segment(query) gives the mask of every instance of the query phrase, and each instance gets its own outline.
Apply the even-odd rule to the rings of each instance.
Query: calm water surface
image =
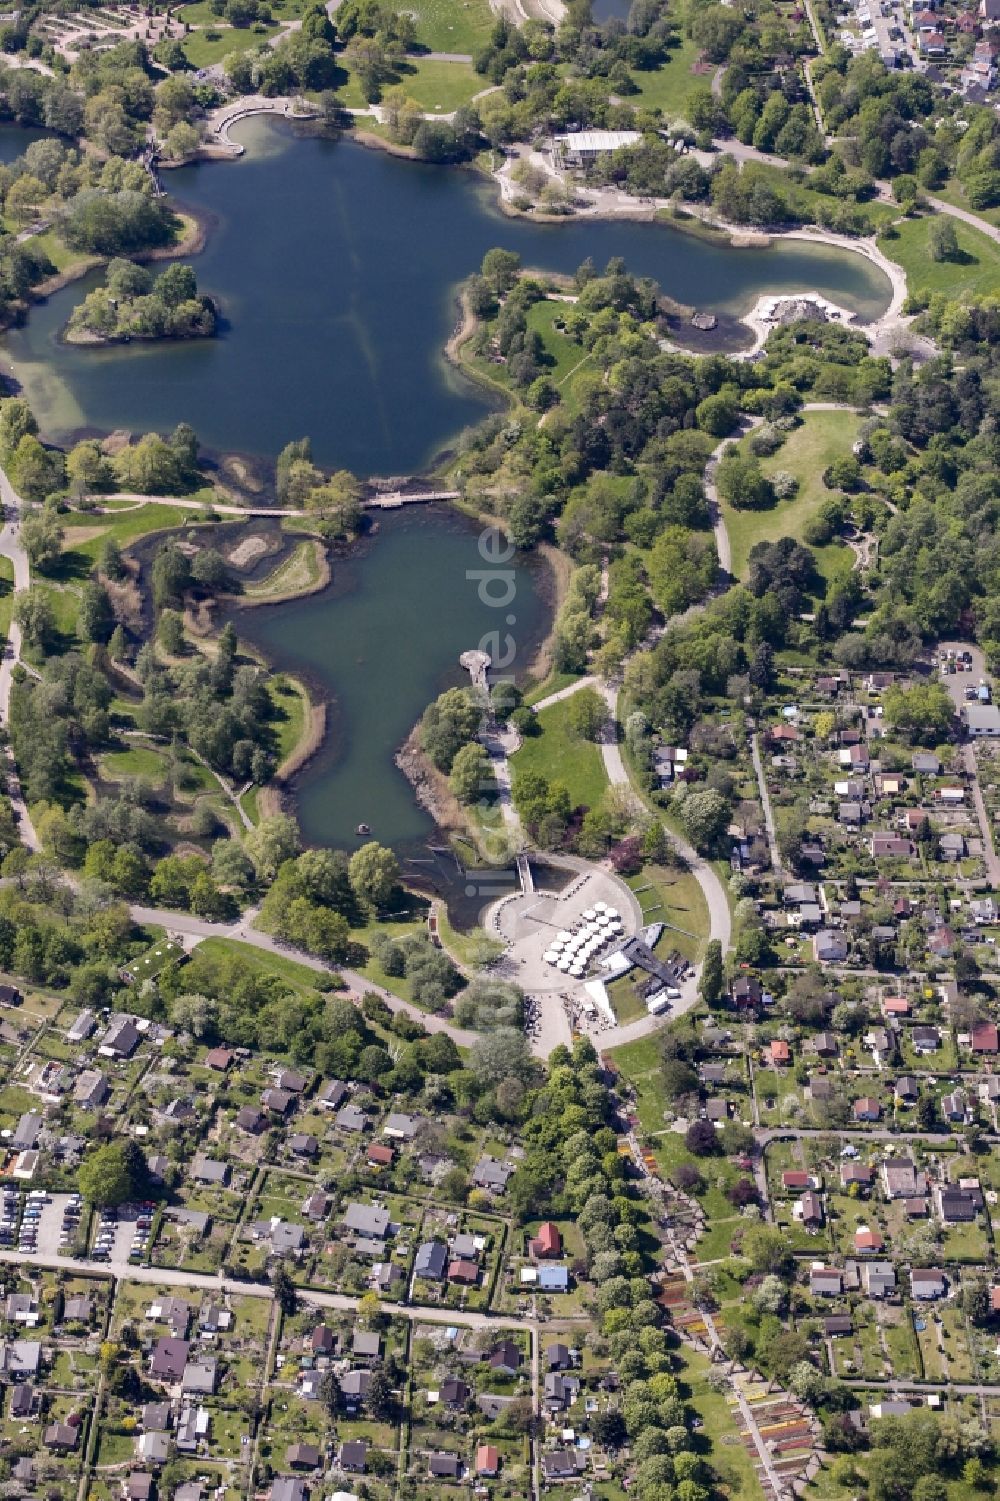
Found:
[[[233,617],[239,633],[259,646],[273,662],[304,676],[331,705],[326,746],[298,776],[297,811],[306,838],[325,845],[356,846],[355,826],[367,822],[377,838],[407,853],[434,831],[433,821],[414,801],[410,784],[394,764],[394,754],[429,701],[445,687],[469,681],[458,665],[458,656],[495,630],[512,637],[516,647],[513,671],[526,668],[547,629],[549,574],[541,559],[519,555],[502,564],[480,554],[481,527],[445,507],[426,507],[385,514],[377,534],[346,562],[334,561],[332,584],[320,595],[277,606],[243,609]],[[485,569],[493,582],[482,585],[487,596],[499,600],[509,592],[499,573],[509,571],[513,599],[496,606],[483,603],[479,573]]]
[[[885,309],[890,291],[883,277],[861,257],[807,245],[762,251],[710,246],[664,226],[590,221],[545,227],[506,219],[495,210],[492,192],[466,173],[419,166],[350,143],[294,138],[287,125],[259,118],[241,126],[249,154],[237,163],[203,165],[171,175],[172,190],[211,221],[206,250],[197,259],[199,282],[223,305],[227,330],[216,340],[93,351],[61,344],[58,333],[96,276],[65,289],[31,312],[27,326],[7,334],[4,345],[46,434],[59,439],[81,428],[162,430],[189,420],[208,447],[273,457],[288,439],[309,434],[318,461],[368,474],[411,474],[486,408],[482,394],[449,368],[439,353],[455,319],[455,287],[497,243],[518,250],[527,264],[569,273],[590,255],[599,267],[616,254],[680,301],[725,312],[743,311],[763,290],[818,290],[870,317]],[[301,673],[331,705],[326,745],[297,779],[297,811],[308,840],[353,848],[359,821],[403,853],[425,859],[433,822],[419,807],[392,757],[429,700],[444,687],[464,680],[456,659],[491,631],[509,631],[517,646],[515,669],[525,669],[549,624],[548,573],[540,559],[513,560],[514,601],[500,609],[483,604],[470,572],[482,568],[478,527],[443,508],[420,508],[383,517],[377,534],[346,561],[335,563],[333,583],[320,595],[279,606],[238,612],[238,629],[279,666]],[[0,131],[0,155],[23,151],[29,133]],[[439,880],[463,877],[441,865],[434,873]]]
[[[206,248],[196,259],[200,287],[219,299],[229,326],[216,340],[93,350],[58,342],[71,310],[97,278],[75,283],[32,311],[26,326],[7,335],[3,344],[46,435],[59,440],[80,429],[166,429],[188,420],[208,447],[273,457],[289,439],[309,434],[318,461],[364,474],[412,474],[487,409],[483,395],[447,366],[440,352],[455,319],[455,285],[477,267],[485,251],[498,243],[519,251],[526,264],[569,273],[590,255],[600,268],[615,255],[683,303],[730,313],[745,310],[762,291],[815,289],[867,316],[877,316],[889,302],[888,281],[862,257],[804,243],[767,249],[738,249],[706,243],[666,226],[624,222],[575,221],[547,226],[506,219],[495,208],[493,191],[467,173],[403,161],[348,141],[296,140],[285,123],[257,117],[240,126],[249,154],[235,163],[204,164],[170,174],[172,192],[213,220]]]
[[[41,127],[25,127],[12,122],[0,122],[0,163],[7,164],[14,162],[26,149],[33,142],[40,139],[57,138],[51,132]],[[63,140],[64,145],[71,144]]]

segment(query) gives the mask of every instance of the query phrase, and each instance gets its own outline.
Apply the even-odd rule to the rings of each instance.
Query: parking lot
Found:
[[[91,1256],[94,1260],[121,1263],[143,1259],[148,1249],[153,1217],[153,1205],[126,1205],[116,1209],[100,1211],[96,1218]]]

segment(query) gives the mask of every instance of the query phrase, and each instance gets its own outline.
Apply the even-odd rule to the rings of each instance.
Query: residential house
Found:
[[[823,1210],[820,1198],[811,1188],[801,1195],[796,1201],[792,1209],[793,1218],[800,1222],[807,1231],[814,1232],[821,1228],[823,1221]]]
[[[869,1297],[875,1299],[881,1299],[889,1296],[895,1292],[897,1283],[895,1268],[889,1261],[872,1261],[865,1263],[863,1270],[864,1283]]]
[[[127,1015],[119,1014],[112,1017],[106,1032],[99,1045],[98,1052],[101,1056],[120,1060],[130,1058],[139,1044],[140,1034],[132,1018]]]
[[[859,1188],[867,1190],[871,1187],[873,1180],[873,1171],[871,1167],[865,1164],[854,1161],[846,1161],[841,1163],[840,1170],[841,1185],[847,1190],[853,1184],[857,1184]]]
[[[947,1289],[947,1279],[944,1271],[933,1269],[918,1269],[914,1268],[911,1272],[911,1294],[914,1299],[931,1300],[945,1296]]]
[[[902,1198],[907,1199],[916,1197],[926,1192],[926,1176],[921,1170],[919,1173],[914,1163],[908,1159],[898,1158],[892,1158],[883,1160],[880,1170],[883,1190],[888,1200]]]
[[[344,1082],[337,1080],[331,1080],[324,1085],[317,1096],[316,1103],[322,1109],[334,1111],[338,1110],[349,1093],[349,1086]]]
[[[364,1474],[366,1467],[368,1445],[365,1440],[347,1440],[342,1444],[339,1457],[339,1468],[349,1473]]]
[[[383,1134],[396,1141],[411,1142],[415,1137],[419,1128],[420,1122],[410,1115],[398,1112],[394,1112],[389,1114],[382,1128]]]
[[[815,1296],[840,1296],[843,1291],[843,1273],[840,1269],[827,1267],[815,1262],[810,1269],[809,1285],[810,1293]]]
[[[880,1233],[866,1226],[859,1226],[856,1230],[854,1236],[854,1249],[857,1254],[866,1256],[879,1254],[884,1248],[884,1240]]]
[[[977,1200],[972,1194],[964,1192],[960,1189],[944,1185],[937,1185],[933,1195],[936,1210],[943,1224],[958,1224],[975,1222],[978,1212]]]
[[[870,851],[874,860],[887,859],[913,859],[917,854],[916,846],[912,840],[903,836],[887,832],[876,832],[871,837]]]
[[[544,1222],[539,1227],[537,1234],[528,1241],[528,1252],[534,1259],[543,1259],[560,1256],[562,1252],[562,1241],[561,1234],[557,1226],[551,1222]]]
[[[894,1092],[898,1100],[904,1105],[909,1106],[914,1104],[919,1096],[919,1087],[916,1079],[912,1076],[902,1075],[897,1078],[894,1088]]]
[[[485,1478],[495,1478],[499,1472],[500,1464],[499,1450],[496,1446],[489,1444],[479,1444],[476,1451],[475,1464],[476,1475]]]
[[[293,1107],[295,1102],[292,1092],[278,1087],[268,1087],[261,1094],[261,1104],[265,1111],[281,1117],[286,1117]]]
[[[508,1339],[501,1342],[491,1353],[489,1357],[489,1365],[491,1370],[507,1376],[513,1376],[517,1374],[521,1365],[521,1352],[513,1341]]]
[[[190,1345],[186,1339],[170,1337],[161,1337],[154,1346],[150,1363],[150,1375],[160,1380],[170,1382],[178,1382],[182,1380],[188,1359]]]
[[[980,1054],[996,1054],[1000,1049],[1000,1037],[996,1023],[990,1022],[980,1022],[972,1030],[970,1038],[970,1045],[972,1052]]]
[[[382,1240],[389,1232],[390,1218],[388,1211],[378,1206],[355,1203],[351,1203],[343,1217],[342,1224],[346,1229],[367,1237]]]
[[[856,1120],[862,1122],[876,1122],[881,1119],[882,1109],[878,1100],[869,1096],[862,1096],[855,1101],[853,1107],[853,1115]]]
[[[762,988],[758,980],[752,977],[738,976],[732,983],[730,994],[733,1005],[739,1011],[757,1011],[761,1007],[763,998]]]
[[[477,1163],[473,1171],[472,1179],[475,1186],[499,1194],[504,1192],[514,1168],[506,1162],[501,1162],[489,1155],[484,1155]]]
[[[478,1284],[480,1272],[480,1268],[476,1262],[459,1258],[450,1260],[447,1271],[448,1282],[466,1286],[474,1286]]]
[[[847,937],[843,932],[833,929],[822,929],[813,936],[813,951],[816,962],[821,963],[837,963],[846,960],[849,946]]]
[[[416,1276],[428,1280],[441,1281],[444,1276],[448,1261],[447,1247],[439,1242],[433,1241],[424,1243],[418,1248],[414,1263],[414,1272]]]

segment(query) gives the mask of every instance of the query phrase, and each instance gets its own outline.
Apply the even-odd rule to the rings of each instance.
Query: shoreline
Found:
[[[501,166],[485,175],[467,163],[447,164],[463,170],[472,170],[494,186],[497,200],[494,206],[504,217],[545,224],[577,223],[587,219],[612,221],[622,219],[662,224],[688,234],[720,236],[732,248],[769,248],[775,241],[797,239],[826,246],[834,251],[858,254],[879,269],[890,283],[890,297],[885,311],[865,326],[873,326],[898,317],[907,294],[905,270],[886,255],[876,243],[875,236],[855,239],[813,226],[762,229],[738,225],[701,213],[694,203],[682,205],[682,217],[675,217],[675,206],[671,199],[655,198],[637,202],[617,189],[590,190],[596,198],[570,214],[523,213],[514,208],[504,191],[504,168],[512,159],[507,157]],[[367,148],[387,151],[390,155],[416,161],[411,148],[386,140],[370,131],[352,126],[343,132],[343,139],[352,140]],[[224,127],[244,119],[265,115],[295,123],[297,118],[286,111],[292,102],[286,99],[284,111],[273,103],[245,109]],[[765,295],[776,296],[803,295],[775,289]],[[225,160],[238,160],[243,150],[225,153]],[[735,315],[741,323],[752,309]],[[746,323],[751,335],[756,331]]]
[[[174,259],[201,253],[207,241],[208,227],[194,212],[187,210],[177,213],[184,227],[179,240],[174,245],[155,247],[128,258],[139,264]],[[44,300],[110,262],[111,256],[91,255],[37,283],[28,290],[25,300],[25,314],[29,314],[32,303]],[[119,340],[105,340],[101,343],[111,344],[123,342]]]
[[[433,766],[420,745],[420,720],[418,720],[393,756],[394,763],[410,784],[416,802],[432,819],[439,830],[446,834],[460,833],[474,840],[468,823],[461,811],[461,806],[448,787],[447,777]]]

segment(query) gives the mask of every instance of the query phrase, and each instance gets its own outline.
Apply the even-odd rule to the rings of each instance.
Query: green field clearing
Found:
[[[294,960],[242,943],[238,940],[212,937],[199,944],[196,951],[197,955],[238,957],[246,961],[256,971],[277,977],[299,992],[315,990],[317,983],[324,978],[321,974]]]
[[[152,532],[198,523],[201,519],[197,511],[163,502],[152,502],[110,515],[81,512],[70,513],[60,519],[67,533],[63,551],[85,561],[88,570],[99,558],[105,541],[110,535],[122,547]],[[210,503],[213,496],[211,491],[204,491],[196,497]],[[82,541],[74,536],[74,530],[86,529],[88,534]]]
[[[697,1434],[699,1450],[709,1456],[723,1493],[733,1501],[759,1501],[763,1494],[757,1478],[753,1459],[739,1439],[741,1425],[723,1394],[713,1390],[707,1379],[710,1366],[708,1359],[681,1346],[676,1352],[681,1382],[688,1388],[690,1405],[698,1415],[702,1425]]]
[[[166,772],[166,766],[163,754],[157,750],[142,746],[134,746],[124,751],[108,753],[100,758],[100,764],[103,775],[111,780],[120,781],[130,778],[139,778],[158,784],[163,782]]]
[[[858,414],[847,410],[805,412],[800,428],[793,431],[778,452],[760,461],[763,470],[768,476],[780,470],[790,471],[799,481],[799,490],[792,499],[777,502],[766,511],[736,510],[724,502],[723,511],[731,546],[733,570],[736,577],[744,576],[750,549],[759,541],[775,542],[786,535],[801,540],[804,527],[819,511],[823,503],[835,493],[824,486],[820,476],[833,459],[850,454],[861,420]],[[822,555],[830,552],[836,569],[843,565],[842,553],[850,550],[837,547],[816,550],[818,571],[823,573]]]
[[[596,744],[585,740],[572,730],[568,717],[568,708],[573,700],[563,700],[540,712],[536,719],[542,731],[540,735],[526,738],[521,749],[510,759],[515,788],[519,776],[527,772],[539,773],[550,781],[562,783],[568,789],[573,805],[593,808],[599,803],[607,786],[607,778],[600,750]]]
[[[277,34],[281,30],[278,26],[247,28],[236,28],[215,22],[210,29],[194,31],[181,40],[181,47],[191,67],[201,69],[222,61],[227,55],[251,50]]]
[[[693,73],[692,68],[699,55],[699,47],[688,37],[682,37],[680,43],[671,53],[666,65],[651,71],[633,70],[631,76],[638,89],[637,93],[628,96],[630,102],[638,109],[659,110],[669,119],[683,117],[692,94],[710,81],[711,73]]]
[[[929,251],[929,237],[934,215],[919,218],[902,220],[897,225],[898,237],[883,241],[882,247],[887,255],[905,269],[909,293],[922,297],[940,291],[955,299],[993,295],[1000,284],[1000,246],[979,231],[953,218],[961,258],[951,261],[934,261]]]
[[[658,952],[675,949],[691,961],[698,959],[709,932],[708,909],[699,883],[691,872],[665,867],[646,867],[640,875],[628,880],[628,884],[637,895],[645,921],[668,923],[668,929],[658,945]]]
[[[274,709],[274,716],[271,725],[275,738],[275,751],[279,766],[289,757],[301,739],[308,709],[309,701],[304,686],[294,679],[282,677],[279,682],[270,684],[268,690]]]
[[[545,299],[529,307],[526,319],[529,330],[538,333],[542,340],[547,358],[543,374],[554,383],[560,394],[560,404],[571,414],[578,410],[575,375],[594,369],[591,354],[556,326],[565,318],[568,309],[566,304],[555,300]],[[511,383],[505,364],[497,364],[482,356],[473,354],[471,342],[465,345],[462,358],[465,365],[479,377],[510,392],[515,400],[523,399],[523,393],[519,393]]]
[[[384,92],[398,87],[427,113],[449,114],[470,100],[488,84],[468,63],[444,62],[433,59],[413,59],[399,64],[396,76],[387,83]],[[346,107],[364,107],[366,103],[356,74],[349,73],[344,87],[338,90],[339,99]],[[362,119],[361,126],[367,129],[370,122]]]
[[[405,8],[415,19],[419,44],[432,51],[462,54],[474,54],[482,49],[487,43],[495,19],[486,0],[411,0]]]

